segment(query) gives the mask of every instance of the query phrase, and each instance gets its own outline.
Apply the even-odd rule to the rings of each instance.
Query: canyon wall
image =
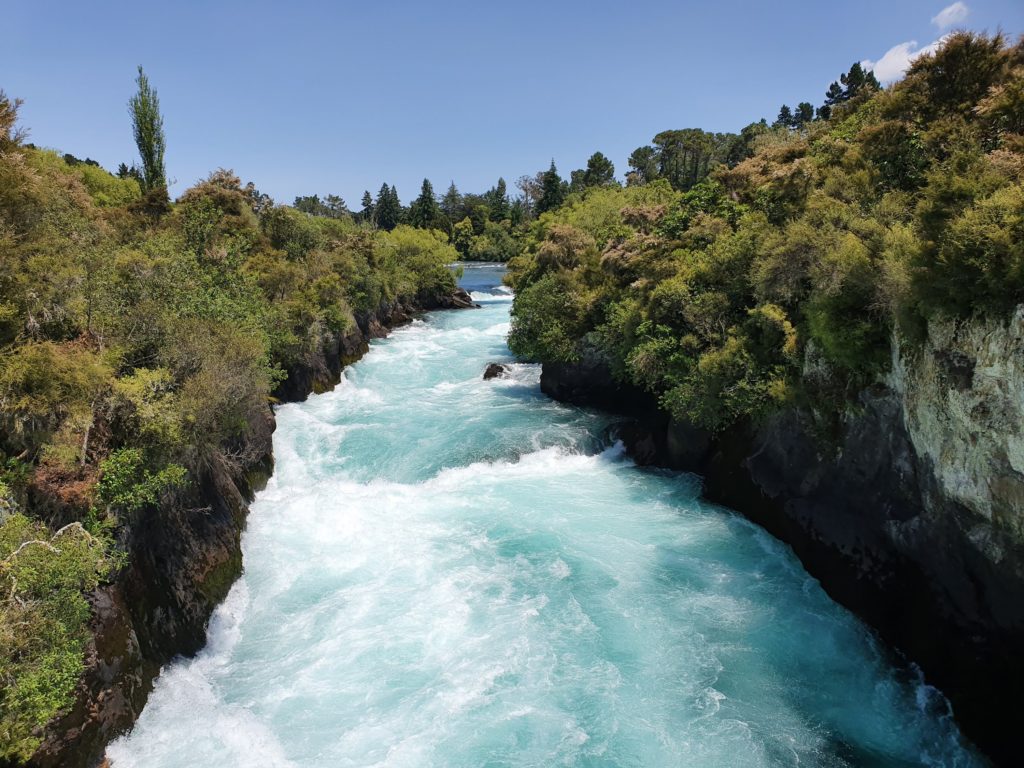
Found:
[[[556,399],[606,408],[638,417],[621,431],[635,461],[701,473],[708,498],[736,509],[787,543],[833,598],[857,613],[950,699],[962,730],[999,764],[1013,764],[1018,752],[1016,727],[1024,720],[1024,700],[1018,695],[1024,680],[1024,347],[1024,310],[1021,306],[1007,323],[932,321],[923,344],[892,343],[892,370],[837,412],[790,405],[757,423],[739,424],[715,436],[668,418],[646,395],[614,382],[606,367],[592,357],[577,365],[545,364],[541,388]],[[810,354],[802,375],[809,379],[830,374]]]

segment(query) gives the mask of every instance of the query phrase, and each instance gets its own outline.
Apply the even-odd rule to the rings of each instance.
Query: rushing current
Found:
[[[277,408],[276,473],[252,506],[243,540],[245,571],[211,621],[208,646],[197,656],[165,667],[134,731],[108,748],[113,768],[266,768],[556,766],[969,766],[981,763],[961,738],[944,699],[891,657],[857,619],[829,599],[787,547],[736,514],[700,500],[697,477],[635,467],[612,439],[614,424],[598,414],[548,401],[539,390],[539,367],[514,362],[505,344],[511,299],[494,266],[469,266],[463,280],[483,309],[432,313],[376,343],[331,392]],[[490,361],[510,363],[507,377],[484,381],[481,372]]]

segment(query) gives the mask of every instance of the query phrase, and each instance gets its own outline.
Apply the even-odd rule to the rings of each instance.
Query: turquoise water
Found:
[[[463,278],[484,309],[432,314],[377,343],[332,392],[278,408],[275,475],[252,507],[244,540],[245,572],[212,621],[208,648],[165,669],[133,733],[109,748],[114,768],[414,766],[744,766],[977,765],[962,743],[942,697],[891,662],[862,624],[828,598],[786,547],[737,515],[700,501],[695,477],[636,468],[607,437],[610,423],[595,414],[548,401],[538,390],[538,367],[513,363],[510,377],[484,382],[480,374],[490,361],[512,361],[504,342],[510,302],[495,268],[472,267]]]

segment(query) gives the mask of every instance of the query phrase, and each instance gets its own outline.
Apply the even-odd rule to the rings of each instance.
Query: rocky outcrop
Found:
[[[93,606],[92,637],[86,655],[86,670],[77,687],[73,707],[48,724],[31,765],[49,768],[91,768],[101,763],[106,744],[132,726],[141,711],[161,667],[177,655],[192,655],[204,647],[208,620],[242,571],[241,537],[251,499],[272,472],[273,413],[268,409],[257,423],[250,424],[246,437],[231,449],[232,461],[218,461],[200,471],[186,491],[161,506],[143,512],[122,531],[129,563],[113,584],[103,586],[90,597]],[[462,290],[452,295],[418,297],[413,301],[383,305],[377,312],[360,315],[348,331],[329,338],[317,358],[293,367],[275,393],[278,401],[302,401],[312,392],[324,391],[337,383],[344,367],[364,355],[372,339],[385,336],[391,328],[411,320],[415,312],[426,309],[474,306]]]
[[[1014,764],[1018,753],[1016,728],[1024,719],[1024,703],[1018,693],[1024,683],[1024,481],[1021,431],[1024,427],[1024,312],[1021,308],[1007,324],[932,322],[926,342],[911,352],[894,342],[894,363],[888,378],[860,392],[838,418],[791,406],[758,424],[742,424],[714,437],[650,409],[628,407],[608,393],[619,392],[607,368],[594,361],[581,366],[545,365],[544,391],[559,399],[640,413],[621,433],[636,461],[701,472],[707,497],[736,509],[787,543],[833,598],[861,616],[948,696],[962,730],[999,764]]]
[[[97,590],[91,597],[93,612],[92,628],[93,636],[86,650],[86,665],[88,672],[79,682],[73,707],[48,727],[46,739],[34,757],[33,763],[41,768],[60,768],[64,766],[87,765],[96,760],[78,759],[74,756],[90,757],[100,754],[107,742],[131,726],[141,711],[147,695],[150,675],[146,671],[148,665],[142,655],[134,625],[121,588],[117,585],[109,585]]]
[[[923,350],[908,352],[894,344],[894,358],[889,383],[903,401],[906,426],[917,453],[931,464],[942,497],[970,511],[975,519],[972,540],[993,562],[1003,559],[1002,537],[1024,542],[1024,304],[1005,325],[995,321],[964,323],[946,320],[931,323]]]
[[[487,365],[483,374],[483,380],[489,380],[501,377],[505,375],[507,370],[505,365],[497,363],[491,363]]]
[[[545,362],[542,367],[540,385],[543,392],[554,399],[579,405],[594,407],[620,414],[647,416],[657,413],[657,401],[642,389],[626,383],[619,382],[613,375],[604,357],[595,349],[586,346],[579,361],[573,362]]]
[[[470,294],[462,288],[457,288],[454,292],[440,295],[434,294],[420,294],[417,298],[417,306],[423,310],[446,309],[460,309],[477,308],[481,306],[474,302]]]

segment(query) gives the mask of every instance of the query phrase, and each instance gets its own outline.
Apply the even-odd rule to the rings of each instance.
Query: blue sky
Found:
[[[36,2],[7,3],[0,57],[0,88],[25,100],[21,115],[34,143],[93,158],[110,169],[136,158],[125,104],[134,89],[135,66],[142,63],[160,95],[167,136],[167,165],[175,196],[216,167],[228,167],[283,203],[300,194],[341,194],[355,210],[364,189],[376,192],[383,181],[396,184],[403,200],[414,198],[425,175],[439,192],[453,179],[463,191],[483,191],[501,175],[509,180],[545,168],[553,156],[565,177],[597,149],[611,157],[621,178],[630,152],[663,129],[697,127],[718,131],[736,130],[763,116],[773,118],[782,102],[820,101],[829,82],[856,60],[870,61],[888,77],[895,77],[911,56],[957,26],[1017,35],[1024,32],[1024,2],[1018,0],[919,1],[905,0],[718,2],[557,2],[280,2]]]

